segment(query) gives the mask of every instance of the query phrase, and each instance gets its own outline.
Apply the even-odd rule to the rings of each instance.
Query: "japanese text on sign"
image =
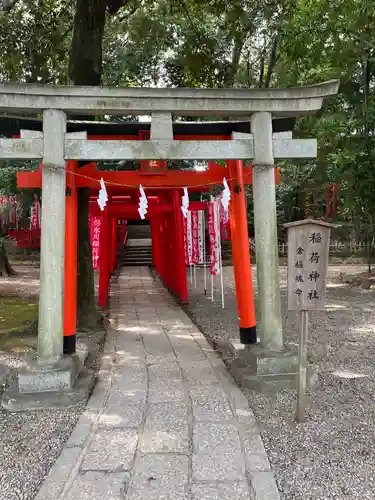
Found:
[[[90,236],[92,249],[92,253],[93,267],[95,270],[99,268],[99,264],[100,242],[100,236],[101,224],[102,220],[101,217],[90,217],[89,223],[90,227]]]
[[[329,245],[329,233],[330,231],[329,226],[314,222],[301,222],[288,225],[288,307],[289,310],[320,310],[325,308],[325,286],[327,270]]]

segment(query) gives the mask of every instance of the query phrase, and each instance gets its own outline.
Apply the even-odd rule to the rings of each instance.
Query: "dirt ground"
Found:
[[[0,297],[22,297],[34,299],[37,299],[39,295],[39,268],[35,266],[25,265],[16,265],[18,264],[12,266],[17,273],[15,276],[3,277],[0,278]]]

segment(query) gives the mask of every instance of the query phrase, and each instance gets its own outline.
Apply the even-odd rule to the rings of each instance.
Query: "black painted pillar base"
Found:
[[[68,355],[75,354],[76,350],[76,334],[72,335],[63,337],[63,353],[64,355]]]
[[[251,327],[241,327],[239,328],[240,332],[240,342],[243,344],[256,344],[257,342],[256,326],[255,325]]]

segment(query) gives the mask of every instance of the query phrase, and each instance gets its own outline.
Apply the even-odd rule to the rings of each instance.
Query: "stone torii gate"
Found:
[[[42,184],[44,209],[42,213],[39,320],[37,363],[28,372],[19,374],[17,390],[10,388],[2,404],[9,408],[17,409],[43,401],[43,397],[34,393],[49,394],[49,403],[56,393],[54,404],[63,404],[62,391],[66,390],[70,404],[73,398],[72,390],[78,375],[77,363],[74,357],[63,357],[63,311],[66,164],[67,160],[85,160],[89,162],[99,160],[227,160],[232,186],[236,187],[232,201],[235,220],[244,225],[246,218],[242,165],[242,159],[253,159],[253,179],[258,278],[261,318],[260,343],[264,352],[283,351],[283,346],[278,267],[274,170],[274,160],[290,158],[315,158],[317,149],[316,139],[274,139],[272,135],[272,117],[291,117],[313,113],[320,109],[324,98],[337,93],[339,81],[332,81],[312,86],[286,89],[171,89],[84,87],[63,87],[31,85],[0,85],[0,113],[43,114],[43,136],[28,138],[0,140],[0,159],[37,159],[43,162]],[[68,115],[152,115],[151,139],[142,141],[88,140],[82,135],[73,137],[66,133],[66,120]],[[186,141],[173,140],[172,116],[218,116],[249,117],[252,135],[239,137],[235,135],[231,141]],[[247,230],[245,234],[232,234],[234,252],[248,252]],[[249,278],[250,261],[235,271],[237,294],[245,277]],[[255,327],[249,331],[242,331],[241,336],[249,343],[256,341]],[[78,389],[76,399],[82,399],[82,393]]]

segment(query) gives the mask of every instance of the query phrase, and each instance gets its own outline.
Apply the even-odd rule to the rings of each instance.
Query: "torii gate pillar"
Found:
[[[232,252],[236,290],[237,308],[239,320],[240,340],[243,345],[256,344],[257,340],[252,278],[248,231],[245,189],[243,175],[243,162],[240,160],[227,161],[229,171],[231,192],[230,213],[230,220],[232,240]]]
[[[253,114],[251,118],[251,128],[254,139],[253,184],[254,216],[257,274],[260,321],[260,343],[263,348],[273,351],[280,351],[283,347],[282,317],[279,281],[279,268],[276,209],[276,195],[274,177],[274,164],[272,126],[272,117],[270,112],[259,112]]]
[[[64,145],[66,129],[66,114],[59,110],[45,110],[43,116],[43,144],[44,148],[43,159],[44,167],[42,177],[43,203],[45,207],[42,211],[41,239],[40,280],[40,289],[38,335],[38,363],[50,365],[60,361],[63,355],[63,314],[64,280],[65,211],[65,199],[66,171],[64,155]]]

